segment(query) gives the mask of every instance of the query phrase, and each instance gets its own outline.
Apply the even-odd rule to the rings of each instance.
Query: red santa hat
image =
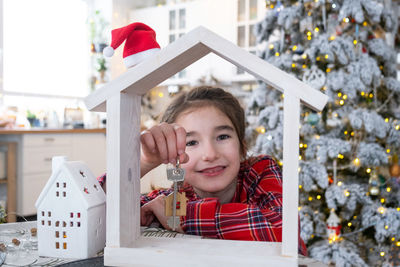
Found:
[[[156,34],[154,30],[148,26],[142,23],[136,22],[121,28],[115,29],[111,31],[112,38],[111,45],[103,49],[103,54],[107,57],[111,57],[116,49],[125,41],[125,44],[123,54],[123,60],[126,67],[129,68],[139,63],[147,57],[158,52],[160,49],[160,47],[156,40]]]

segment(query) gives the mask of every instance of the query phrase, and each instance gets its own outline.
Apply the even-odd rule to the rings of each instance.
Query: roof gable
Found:
[[[85,102],[89,110],[96,111],[106,111],[106,100],[116,94],[124,91],[133,92],[139,95],[143,95],[149,90],[203,57],[209,53],[212,52],[239,67],[245,70],[257,78],[286,94],[291,94],[299,97],[302,103],[315,110],[320,112],[327,102],[328,97],[324,94],[314,89],[303,82],[245,50],[205,28],[201,26],[191,31],[167,46],[158,53],[150,57],[134,67],[129,69],[117,78],[111,81],[101,88],[85,98]]]
[[[86,208],[91,208],[103,204],[106,200],[106,196],[104,192],[93,173],[90,170],[87,165],[82,162],[78,161],[70,161],[65,163],[64,168],[68,170],[74,183],[77,187],[78,191],[85,201],[83,201],[87,204]]]
[[[76,162],[65,162],[61,164],[59,168],[52,173],[49,179],[44,188],[40,194],[35,204],[35,206],[37,209],[51,191],[51,189],[58,178],[64,175],[67,182],[71,184],[67,186],[72,190],[77,190],[80,196],[78,201],[82,201],[82,205],[87,209],[100,205],[104,203],[106,199],[105,194],[97,180],[86,165],[82,162],[74,161]]]

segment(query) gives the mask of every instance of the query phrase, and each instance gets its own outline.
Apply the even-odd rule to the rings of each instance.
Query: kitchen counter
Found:
[[[80,128],[76,129],[54,129],[39,128],[35,129],[0,129],[0,135],[19,134],[25,134],[38,133],[36,134],[43,133],[50,133],[48,134],[57,133],[104,133],[106,132],[106,128],[85,129]]]

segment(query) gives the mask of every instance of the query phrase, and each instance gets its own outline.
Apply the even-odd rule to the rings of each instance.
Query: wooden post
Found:
[[[7,222],[16,222],[16,143],[14,142],[10,142],[12,143],[8,143],[7,160],[7,215]]]
[[[284,114],[283,137],[283,221],[282,244],[282,255],[294,257],[298,258],[298,189],[299,146],[300,107],[300,98],[290,94],[284,94]]]
[[[141,97],[132,93],[120,93],[115,95],[107,100],[107,203],[107,234],[106,239],[107,247],[132,247],[137,239],[140,237],[140,109]]]

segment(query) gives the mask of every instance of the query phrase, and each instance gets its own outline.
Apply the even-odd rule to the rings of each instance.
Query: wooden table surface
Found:
[[[80,260],[53,258],[43,257],[39,257],[37,249],[37,238],[31,237],[30,232],[31,228],[37,227],[37,221],[31,221],[27,222],[0,224],[0,243],[5,242],[9,242],[13,238],[21,239],[21,244],[27,244],[31,243],[30,249],[26,252],[20,253],[18,257],[12,256],[7,257],[3,267],[34,265],[35,266],[56,266],[62,264],[65,266],[77,266],[77,264],[82,263],[80,266],[89,266],[89,261],[93,261],[90,266],[102,266],[103,260],[98,257],[85,260]],[[164,230],[165,229],[140,227],[142,231],[141,236],[151,238],[155,238],[159,237],[166,238],[190,238],[189,236]],[[301,256],[299,256],[299,266],[304,267],[326,267],[328,266],[314,259]],[[102,251],[97,255],[102,257]],[[201,238],[199,237],[191,236],[194,238]],[[96,265],[92,264],[96,261]]]

